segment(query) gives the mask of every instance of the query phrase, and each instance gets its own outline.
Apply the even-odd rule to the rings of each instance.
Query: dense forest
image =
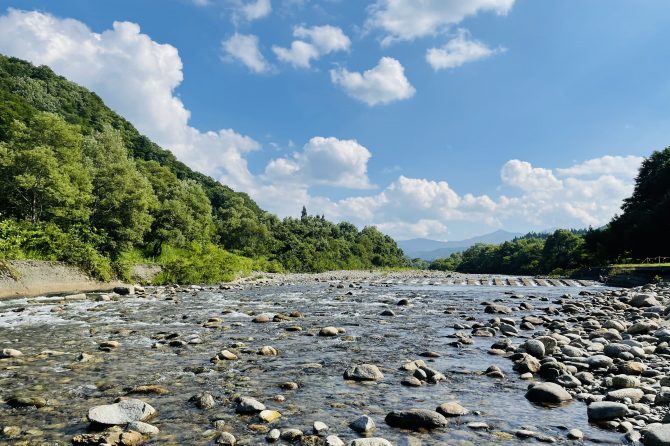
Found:
[[[542,275],[567,275],[590,267],[621,263],[636,263],[652,257],[670,257],[670,148],[652,153],[641,165],[632,196],[624,200],[621,214],[616,216],[605,227],[583,231],[558,230],[550,234],[531,234],[497,245],[478,244],[460,253],[456,253],[447,258],[435,260],[429,265],[429,269],[470,273],[488,273]]]
[[[351,269],[406,266],[403,254],[392,239],[370,226],[360,230],[350,223],[334,224],[319,216],[310,216],[304,208],[301,218],[279,218],[260,209],[251,198],[189,168],[140,133],[127,121],[107,107],[97,95],[53,73],[51,69],[0,55],[0,242],[0,259],[38,258],[70,262],[105,280],[115,276],[127,279],[133,264],[150,261],[163,265],[163,272],[159,280],[166,282],[216,282],[250,270],[314,272],[335,269]]]

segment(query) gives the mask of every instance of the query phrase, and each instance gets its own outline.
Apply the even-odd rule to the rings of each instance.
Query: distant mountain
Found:
[[[407,256],[411,258],[419,258],[430,261],[439,258],[447,257],[453,253],[462,251],[478,243],[491,244],[497,244],[514,239],[523,235],[522,233],[515,233],[503,230],[498,230],[491,233],[458,241],[449,241],[447,242],[421,238],[399,241],[397,243]]]

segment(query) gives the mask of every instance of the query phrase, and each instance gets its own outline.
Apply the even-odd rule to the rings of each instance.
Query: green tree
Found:
[[[102,247],[105,252],[115,255],[143,242],[145,234],[150,230],[153,219],[152,212],[159,206],[149,182],[138,170],[133,160],[129,158],[119,132],[108,126],[85,141],[85,152],[90,160],[93,171],[94,199],[92,205],[91,221],[94,227],[108,236]]]
[[[84,222],[88,219],[92,185],[89,170],[83,160],[79,129],[66,123],[61,117],[48,113],[39,113],[27,125],[15,120],[12,130],[12,138],[8,141],[0,144],[0,191],[5,198],[0,209],[4,214],[28,220],[35,224],[45,220],[54,221],[63,225],[67,225]]]

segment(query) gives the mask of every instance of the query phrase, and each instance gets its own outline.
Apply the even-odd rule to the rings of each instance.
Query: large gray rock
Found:
[[[622,401],[629,399],[634,403],[639,402],[642,398],[644,396],[644,392],[640,389],[634,388],[621,388],[623,389],[614,390],[607,393],[607,399],[613,401]]]
[[[0,350],[0,359],[15,358],[21,356],[22,356],[22,352],[18,350],[9,348],[5,349]]]
[[[587,414],[589,421],[609,421],[618,418],[624,417],[628,414],[628,410],[627,406],[621,403],[605,401],[600,402],[595,402],[590,404],[587,408]]]
[[[123,425],[137,421],[145,421],[151,418],[156,414],[156,410],[150,405],[138,399],[127,399],[114,404],[97,406],[90,409],[88,413],[88,420],[95,423],[106,425]]]
[[[413,430],[426,429],[434,429],[447,426],[448,422],[446,418],[438,412],[422,409],[408,409],[410,410],[393,411],[387,414],[385,421],[389,426],[393,427]]]
[[[648,427],[643,434],[642,441],[645,446],[670,446],[670,424],[660,424],[656,423],[648,426]]]
[[[560,404],[572,400],[570,393],[558,384],[547,382],[536,385],[530,388],[525,395],[528,400],[535,403],[548,404]]]
[[[538,340],[534,339],[530,339],[523,344],[524,351],[536,358],[541,359],[545,356],[545,347],[544,343]]]
[[[265,405],[253,398],[244,396],[238,398],[236,408],[236,412],[240,414],[253,414],[258,413],[266,409]]]
[[[368,364],[355,365],[357,366],[349,367],[344,373],[344,378],[349,380],[362,381],[380,381],[385,377],[376,365]]]
[[[591,369],[607,368],[613,364],[613,360],[609,357],[604,355],[595,355],[586,359],[587,363]]]
[[[648,294],[638,294],[633,296],[630,302],[630,305],[638,308],[658,306],[661,305],[656,299],[654,295]]]
[[[351,429],[359,433],[369,433],[373,431],[376,427],[373,419],[367,415],[363,415],[350,423]]]

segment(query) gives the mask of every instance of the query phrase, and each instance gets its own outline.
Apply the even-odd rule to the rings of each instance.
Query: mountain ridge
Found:
[[[523,236],[523,234],[500,229],[493,232],[461,240],[449,241],[441,241],[424,238],[419,238],[404,240],[396,240],[398,245],[409,258],[419,258],[430,261],[443,257],[447,257],[453,253],[462,251],[478,243],[492,244],[496,244],[511,240],[517,237]]]

